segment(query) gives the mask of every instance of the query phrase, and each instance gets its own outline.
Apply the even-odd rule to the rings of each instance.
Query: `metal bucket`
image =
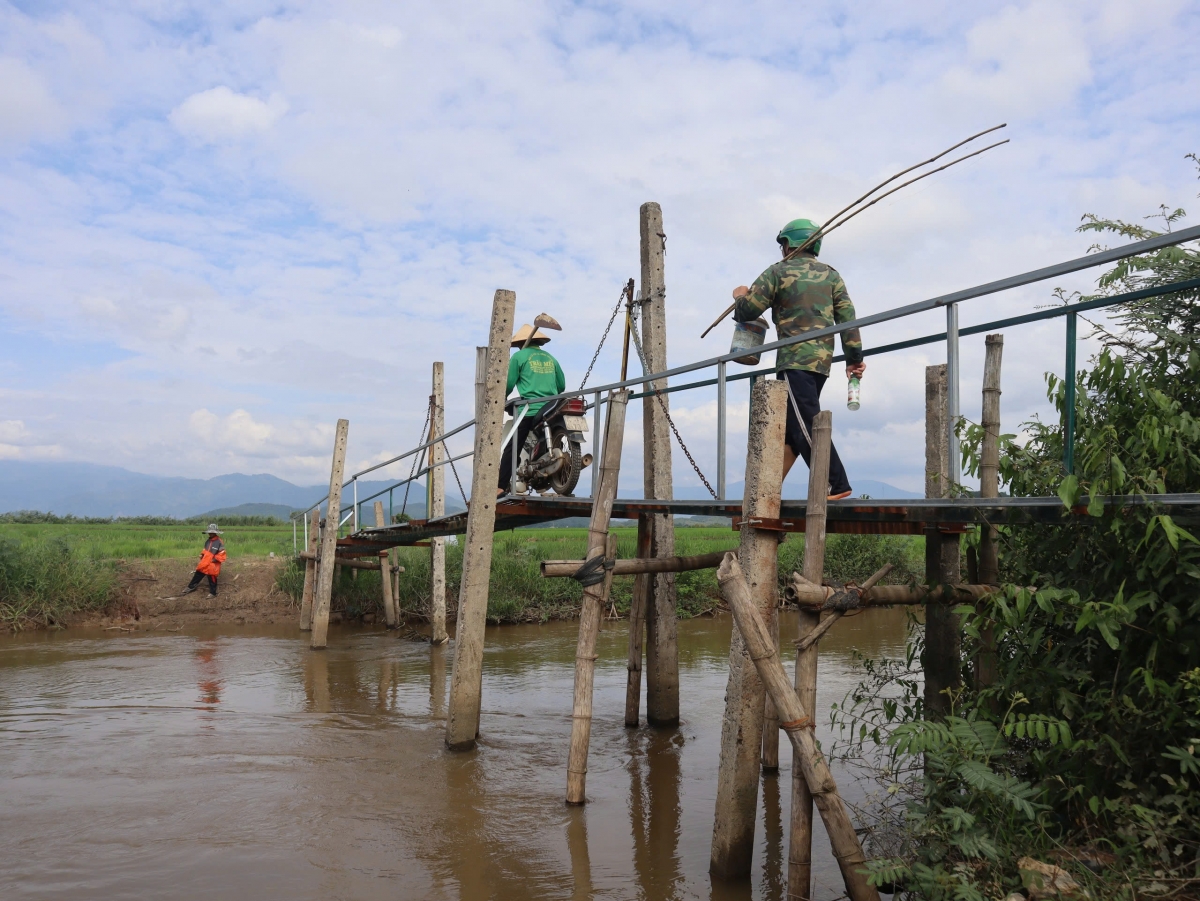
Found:
[[[756,365],[760,362],[761,353],[756,350],[764,344],[768,325],[764,319],[760,318],[750,322],[736,322],[730,352],[749,351],[746,355],[736,358],[734,362],[747,365]]]

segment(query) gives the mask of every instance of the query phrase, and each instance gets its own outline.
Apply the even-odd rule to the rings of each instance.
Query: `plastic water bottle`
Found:
[[[856,376],[852,376],[849,380],[848,385],[847,406],[850,411],[857,411],[860,407],[861,386],[860,379]]]

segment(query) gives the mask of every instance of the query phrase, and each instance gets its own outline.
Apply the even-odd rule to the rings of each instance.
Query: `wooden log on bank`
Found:
[[[504,402],[508,364],[508,347],[511,339],[515,306],[515,292],[497,289],[494,298],[490,326],[483,402],[476,418],[471,499],[468,512],[457,619],[455,652],[445,737],[446,746],[452,750],[468,750],[474,747],[478,735],[482,686],[482,669],[488,593],[493,548]]]
[[[593,694],[597,638],[605,604],[612,581],[612,573],[608,570],[600,580],[584,588],[576,653],[571,737],[568,758],[566,802],[575,806],[585,803],[586,777],[593,703]],[[599,482],[593,506],[588,536],[588,561],[615,555],[615,535],[610,552],[608,531],[613,503],[616,496],[629,391],[610,393],[605,430],[605,443]]]
[[[338,523],[348,437],[348,420],[339,419],[337,423],[331,469],[330,487],[327,504],[326,526],[322,531],[319,551],[316,591],[314,597],[310,646],[314,649],[324,649],[327,644],[328,626],[334,577]]]
[[[389,551],[379,551],[378,557],[379,569],[381,573],[381,601],[384,611],[385,623],[388,628],[395,628],[398,622],[398,612],[395,598],[392,591],[392,581],[389,571]],[[377,528],[385,525],[385,519],[382,500],[376,500],[374,504],[374,513]]]
[[[635,728],[639,725],[643,646],[650,578],[644,577],[635,579],[629,616],[628,658],[627,663],[627,690],[625,714],[625,726]],[[651,520],[649,514],[639,514],[636,553],[639,560],[646,560],[651,552]]]
[[[433,645],[439,645],[448,641],[446,626],[446,610],[445,537],[435,537],[430,540],[431,580],[431,627],[430,640]],[[430,520],[445,516],[445,465],[445,445],[440,442],[430,446],[430,464],[427,491],[427,516]],[[430,435],[431,440],[445,433],[444,381],[444,366],[442,362],[433,362],[432,367],[432,385]]]
[[[815,741],[811,709],[804,707],[789,681],[774,646],[768,626],[760,612],[734,555],[729,554],[718,572],[721,593],[733,612],[738,633],[744,636],[748,654],[780,713],[783,728],[792,744],[795,760],[823,821],[849,897],[853,901],[879,901],[878,889],[868,883],[865,868],[866,859],[853,826],[849,812],[838,791],[836,783]]]
[[[751,874],[766,692],[739,628],[731,632],[729,669],[722,726],[716,802],[709,872],[724,879],[746,878]],[[779,518],[782,483],[787,396],[785,382],[760,379],[752,389],[743,508],[746,517]],[[740,536],[741,569],[750,581],[746,592],[767,624],[777,613],[777,577],[778,532],[743,526]]]
[[[320,518],[319,506],[312,511],[308,530],[307,551],[311,558],[305,560],[305,574],[302,592],[300,615],[300,631],[311,631],[311,624],[314,593],[317,576],[316,555],[319,540]]]
[[[678,725],[680,710],[676,609],[677,591],[674,574],[667,572],[639,576],[646,584],[646,685],[647,721],[653,725],[670,726]],[[667,370],[666,314],[665,309],[665,236],[661,206],[649,201],[641,206],[639,212],[642,325],[642,348],[648,373]],[[642,400],[644,444],[644,497],[665,500],[673,499],[672,464],[672,438],[668,421],[669,395],[649,395]],[[675,557],[675,540],[673,516],[669,514],[651,514],[646,521],[650,530],[651,555],[657,557]],[[646,391],[667,389],[667,379],[660,379],[646,386]]]
[[[690,556],[656,557],[617,559],[613,574],[616,576],[649,573],[676,572],[704,569],[714,569],[718,567],[727,551]],[[541,576],[549,578],[572,577],[585,562],[581,560],[546,560],[540,564]]]
[[[832,413],[820,410],[814,418],[811,435],[810,474],[807,497],[803,575],[808,582],[820,585],[823,579],[826,536],[828,477],[831,453]],[[808,899],[811,895],[813,813],[814,798],[804,774],[799,752],[793,751],[793,763],[788,864],[788,897]],[[802,708],[815,714],[818,667],[818,648],[815,641],[806,646],[798,646],[794,683],[796,696]],[[801,608],[799,616],[798,640],[802,642],[816,633],[820,626],[821,611]]]

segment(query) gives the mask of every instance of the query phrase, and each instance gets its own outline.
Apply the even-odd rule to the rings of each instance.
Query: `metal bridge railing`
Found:
[[[954,480],[959,481],[956,425],[961,418],[958,397],[958,345],[960,337],[1062,316],[1067,319],[1065,372],[1067,408],[1064,426],[1064,464],[1067,472],[1073,471],[1073,453],[1077,315],[1082,312],[1182,291],[1200,289],[1199,278],[1002,319],[962,329],[958,327],[958,303],[1199,239],[1200,225],[1169,233],[867,316],[762,345],[758,350],[762,353],[942,308],[946,308],[947,331],[865,350],[864,356],[877,355],[943,341],[947,342],[948,425]],[[772,367],[727,376],[725,364],[745,355],[745,351],[738,351],[596,387],[565,392],[539,401],[591,396],[594,423],[592,441],[595,448],[602,446],[600,413],[605,393],[715,367],[716,377],[660,389],[666,394],[716,385],[718,408],[717,463],[717,499],[725,500],[727,408],[726,391],[729,382],[756,378],[776,372]],[[361,500],[357,497],[357,480],[363,476],[407,458],[472,427],[476,420],[472,419],[401,454],[352,474],[343,486],[351,486],[353,501],[338,512],[350,511],[357,530],[361,504],[388,493],[391,519],[390,492],[428,474],[430,466]],[[324,495],[303,511],[305,538],[307,542],[308,514],[328,499]],[[472,450],[433,465],[440,466],[473,456]],[[593,465],[591,493],[595,491],[599,459]],[[631,396],[631,400],[651,396],[654,391],[642,391]]]

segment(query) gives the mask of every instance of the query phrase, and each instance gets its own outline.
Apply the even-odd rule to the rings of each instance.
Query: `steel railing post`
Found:
[[[353,529],[356,533],[359,528],[359,510],[357,486],[357,478],[352,480],[353,488]]]
[[[946,306],[947,338],[947,416],[949,463],[948,476],[952,485],[961,484],[961,467],[957,429],[960,416],[960,364],[957,302]]]
[[[294,556],[298,554],[297,531],[297,527],[295,519],[293,515],[293,552]]]
[[[1063,450],[1064,471],[1069,475],[1073,473],[1074,463],[1074,449],[1076,402],[1076,372],[1077,314],[1073,311],[1067,314],[1066,323],[1065,396]]]
[[[720,362],[717,366],[717,489],[718,499],[722,501],[726,500],[726,441],[727,419],[726,362]]]

